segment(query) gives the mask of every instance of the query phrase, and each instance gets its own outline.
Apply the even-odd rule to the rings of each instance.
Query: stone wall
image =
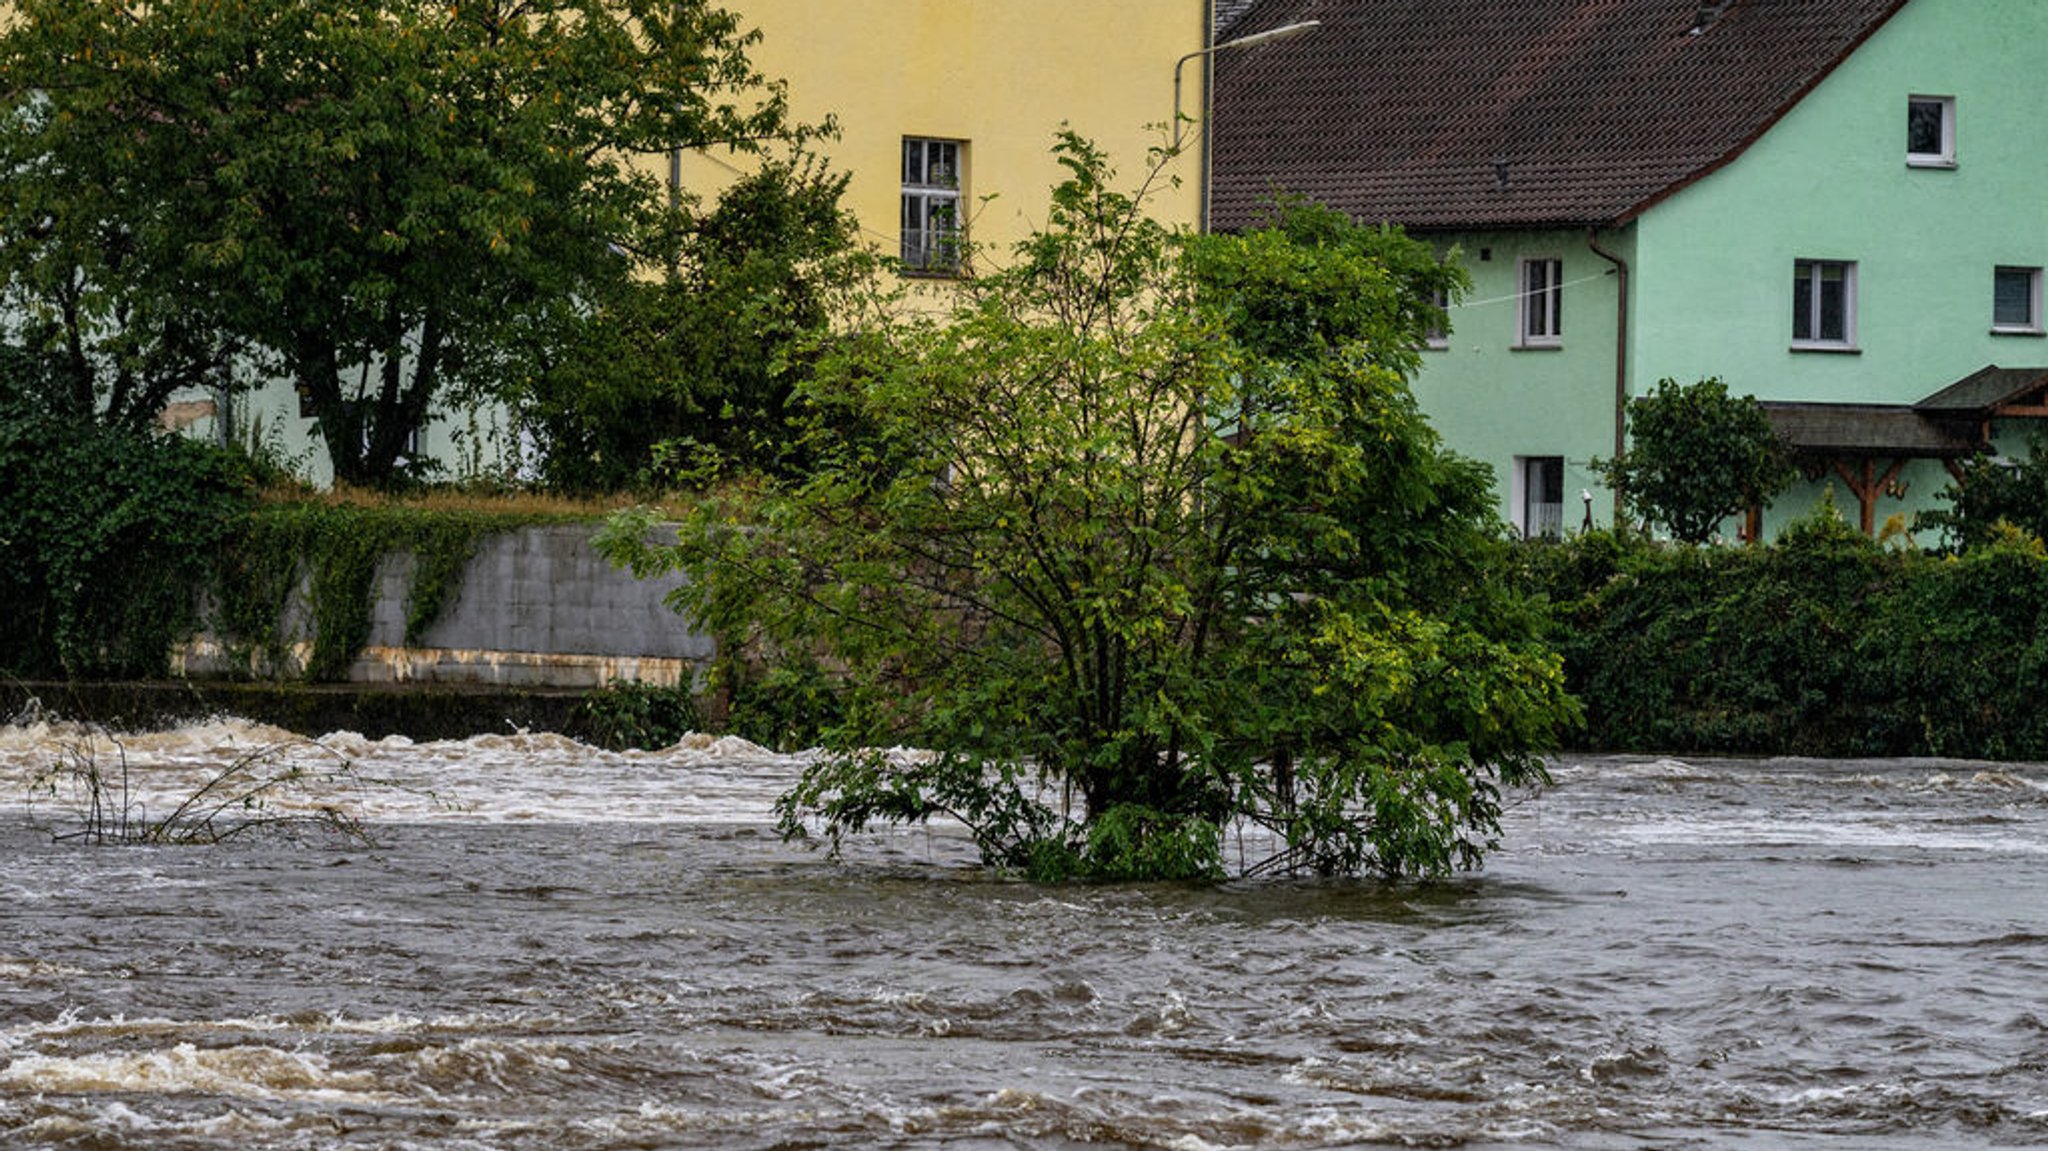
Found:
[[[484,539],[464,573],[457,591],[415,647],[404,645],[406,594],[414,567],[409,554],[388,559],[378,574],[370,638],[348,671],[349,682],[365,684],[476,685],[524,688],[591,688],[618,679],[669,685],[688,682],[716,654],[713,641],[690,628],[663,600],[680,582],[679,576],[641,581],[607,563],[591,545],[597,525],[573,524],[532,527]],[[178,671],[194,679],[243,673],[213,637],[202,637],[180,655]],[[303,635],[307,612],[287,609]],[[299,643],[300,665],[311,643]]]

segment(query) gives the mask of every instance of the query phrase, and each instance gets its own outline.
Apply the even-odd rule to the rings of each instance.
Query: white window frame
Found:
[[[1994,305],[1992,334],[2043,335],[2043,269],[2039,266],[1999,265],[1994,270]],[[1997,314],[1997,278],[2008,275],[2025,276],[2027,283],[2027,316],[2023,322],[2001,321]]]
[[[1561,318],[1563,261],[1559,256],[1535,255],[1521,258],[1516,266],[1517,330],[1516,346],[1527,348],[1552,348],[1562,346]],[[1546,281],[1540,286],[1532,286],[1532,276],[1538,268],[1542,270]]]
[[[1510,484],[1511,519],[1513,526],[1523,539],[1564,538],[1564,458],[1556,455],[1513,456]],[[1550,467],[1556,468],[1558,499],[1550,504],[1539,501],[1542,471]]]
[[[1445,313],[1444,319],[1429,326],[1425,331],[1424,346],[1425,350],[1446,350],[1450,347],[1449,338],[1448,310],[1451,304],[1449,288],[1439,288],[1433,293],[1432,306]]]
[[[901,239],[900,252],[903,269],[909,275],[949,277],[961,274],[963,262],[964,217],[961,211],[962,172],[968,143],[962,140],[907,136],[902,139]]]
[[[1954,96],[1915,95],[1908,96],[1908,121],[1907,164],[1912,167],[1935,168],[1953,168],[1956,163],[1956,104]],[[1937,105],[1940,113],[1940,141],[1938,150],[1931,152],[1913,150],[1912,131],[1912,119],[1915,105]]]
[[[1857,346],[1857,265],[1855,261],[1801,258],[1795,260],[1793,348],[1797,350],[1854,350]],[[1823,285],[1826,281],[1821,274],[1825,269],[1840,269],[1843,288],[1842,320],[1844,329],[1838,338],[1817,334],[1821,318]],[[1799,336],[1798,315],[1801,308],[1807,309],[1808,335]]]

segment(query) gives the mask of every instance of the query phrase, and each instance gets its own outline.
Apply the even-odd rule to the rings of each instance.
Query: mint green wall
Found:
[[[1513,520],[1511,464],[1517,456],[1562,456],[1565,460],[1565,524],[1575,529],[1584,517],[1579,492],[1592,489],[1599,523],[1612,516],[1610,497],[1588,467],[1592,458],[1612,456],[1616,279],[1608,262],[1589,250],[1583,231],[1539,233],[1477,233],[1433,238],[1443,251],[1456,248],[1473,282],[1464,302],[1450,310],[1451,329],[1446,349],[1428,352],[1414,388],[1423,408],[1451,448],[1494,467],[1502,518]],[[1562,259],[1561,347],[1543,350],[1518,348],[1517,269],[1520,258],[1549,256]],[[1631,260],[1634,237],[1627,231],[1602,237],[1602,247]]]
[[[1913,0],[1736,161],[1648,211],[1637,223],[1637,288],[1631,370],[1641,388],[1664,376],[1687,380],[1719,374],[1733,389],[1770,400],[1912,402],[1988,364],[2012,367],[2048,366],[2048,339],[1990,333],[1994,266],[2048,266],[2048,5],[2040,0]],[[1790,351],[1793,262],[1803,257],[1857,262],[1856,353]],[[1956,166],[1952,169],[1909,168],[1904,150],[1907,96],[1953,96],[1956,107]],[[1880,500],[1877,518],[1927,505],[1948,479],[1938,464],[1922,462],[1910,466],[1905,500]],[[1766,526],[1776,526],[1812,503],[1819,488],[1809,486],[1770,509]],[[1855,500],[1838,484],[1837,507],[1853,517]]]

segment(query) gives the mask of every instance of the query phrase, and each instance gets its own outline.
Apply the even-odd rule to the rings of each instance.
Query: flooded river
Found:
[[[1506,845],[1483,873],[1430,887],[1355,882],[1044,888],[988,878],[958,834],[943,828],[886,833],[837,864],[774,839],[768,805],[801,764],[733,740],[614,756],[551,737],[516,735],[431,744],[330,737],[366,773],[434,792],[376,787],[358,797],[377,845],[253,838],[210,847],[108,847],[52,838],[76,824],[60,798],[24,806],[35,773],[78,736],[40,725],[0,732],[0,1148],[185,1149],[302,1148],[457,1149],[1245,1147],[1932,1148],[2048,1146],[2048,767],[1957,763],[1591,759],[1559,763],[1555,788],[1512,809]],[[282,735],[228,721],[124,740],[129,784],[154,813],[208,770]]]

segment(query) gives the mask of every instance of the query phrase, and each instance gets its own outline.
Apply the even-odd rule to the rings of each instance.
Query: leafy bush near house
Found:
[[[199,593],[214,578],[222,549],[244,520],[251,499],[243,470],[228,454],[191,440],[51,417],[34,406],[0,395],[0,565],[0,671],[23,677],[128,678],[163,674],[173,644],[196,628]]]
[[[1959,463],[1959,477],[1935,497],[1946,506],[1923,511],[1914,518],[1914,531],[1937,531],[1948,546],[1961,550],[1981,546],[1999,537],[2002,523],[2035,538],[2048,538],[2048,436],[2036,434],[2029,438],[2028,451],[2017,457],[1978,455]]]
[[[1524,550],[1518,577],[1553,600],[1552,640],[1564,657],[1567,683],[1585,705],[1588,743],[1604,749],[1844,756],[1899,755],[2025,758],[2048,757],[2048,714],[2037,702],[2048,679],[2048,561],[2038,543],[2013,534],[1958,557],[1883,550],[1825,510],[1766,547],[1683,548],[1602,532]]]
[[[1618,459],[1596,464],[1622,501],[1684,542],[1704,543],[1724,519],[1766,502],[1789,486],[1795,474],[1788,453],[1754,397],[1730,395],[1722,380],[1710,378],[1683,385],[1669,378],[1660,380],[1651,391],[1628,402],[1630,445]]]

